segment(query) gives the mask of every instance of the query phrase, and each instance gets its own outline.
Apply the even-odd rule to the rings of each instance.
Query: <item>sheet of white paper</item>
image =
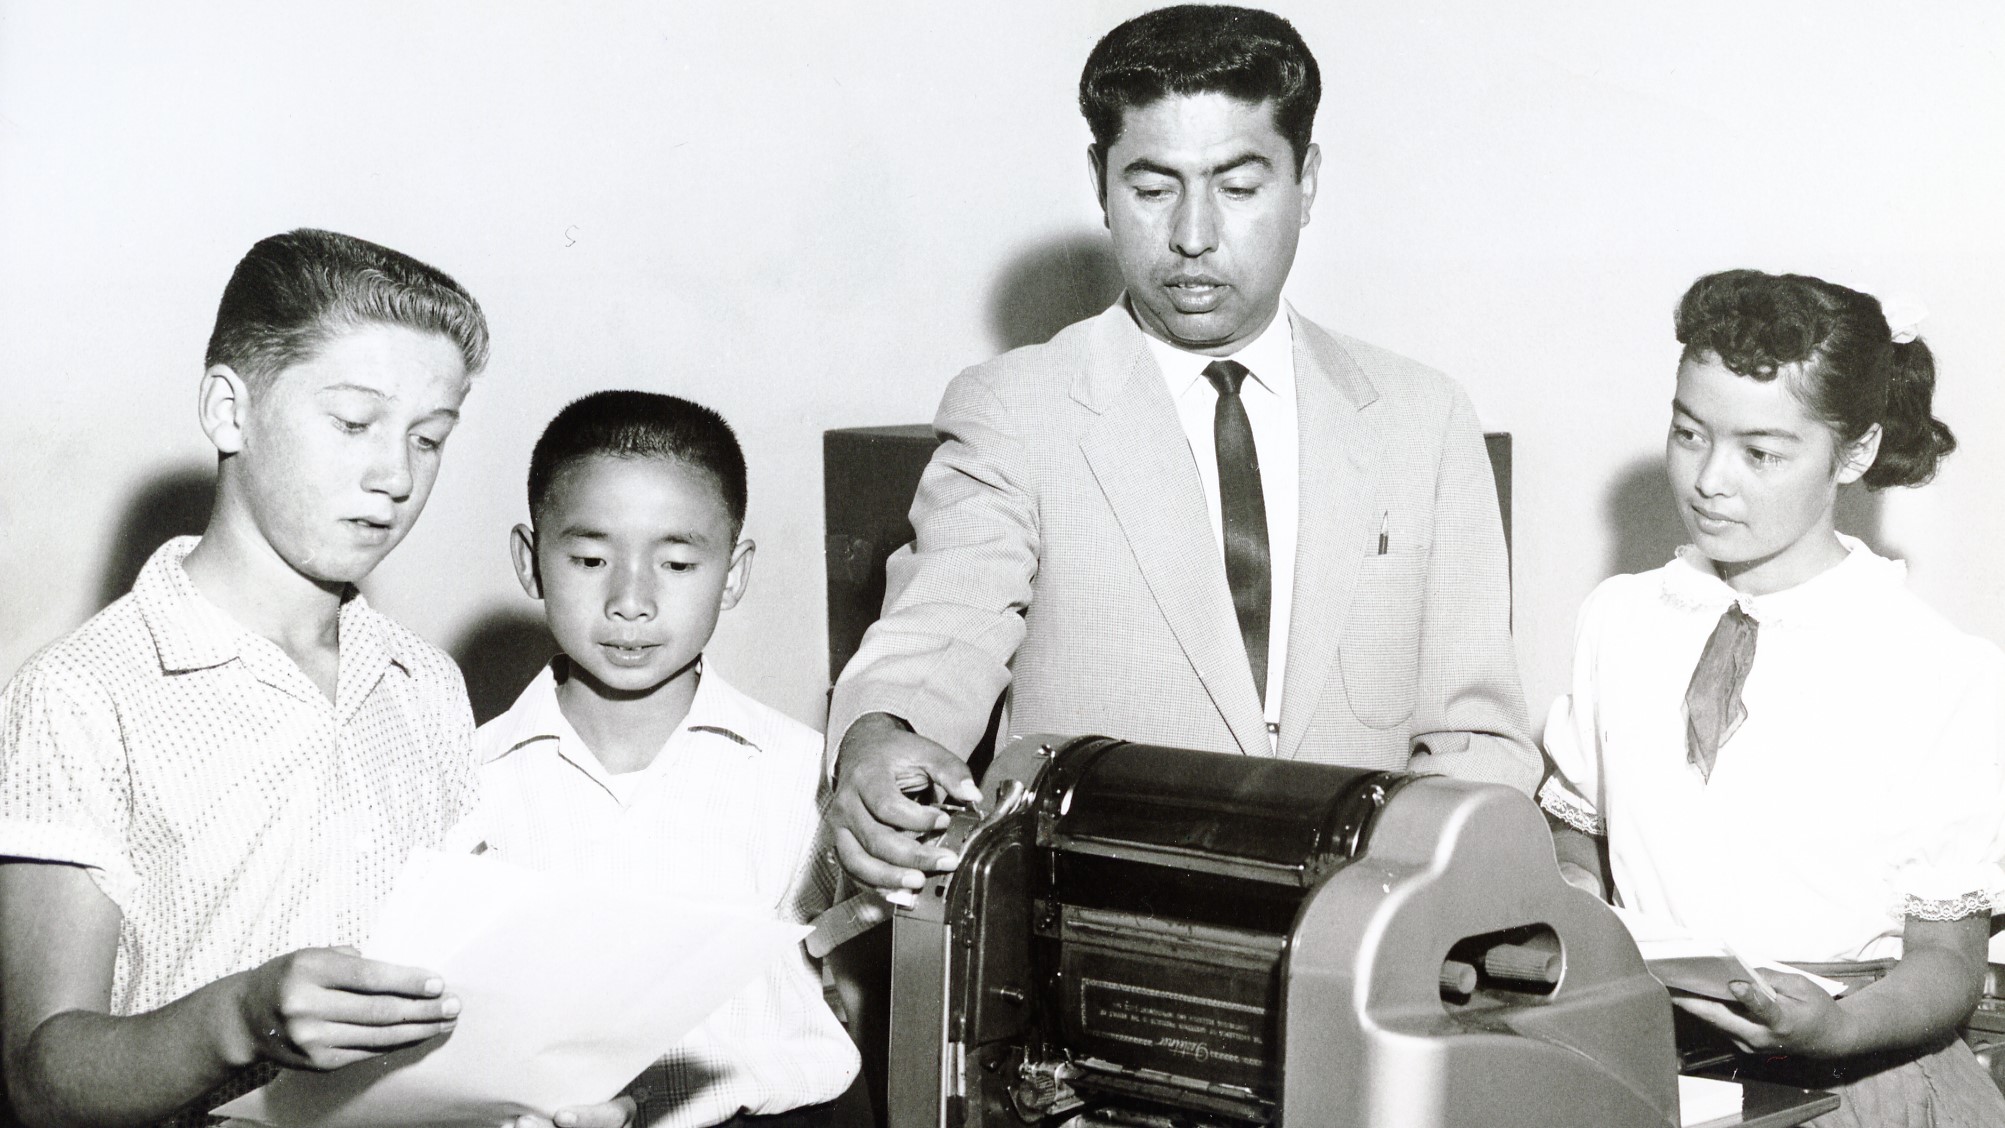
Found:
[[[604,885],[587,875],[543,875],[496,859],[424,851],[414,856],[383,906],[366,956],[437,970],[464,1008],[451,1035],[326,1074],[288,1072],[268,1086],[217,1108],[216,1114],[281,1128],[392,1128],[406,1124],[445,1128],[493,1128],[524,1112],[547,1117],[559,1107],[605,1101],[807,932],[806,926],[782,923],[738,907],[638,896],[632,888]]]
[[[1613,911],[1630,933],[1646,963],[1664,962],[1665,969],[1679,967],[1673,961],[1692,961],[1687,969],[1698,978],[1705,978],[1701,964],[1709,957],[1716,957],[1720,967],[1779,970],[1806,977],[1834,998],[1844,990],[1844,984],[1779,961],[1738,953],[1718,938],[1701,936],[1662,917],[1614,906]],[[1725,977],[1718,977],[1717,990],[1700,990],[1693,982],[1671,983],[1663,973],[1658,975],[1669,985],[1731,1001],[1731,995],[1725,989]],[[1766,982],[1755,976],[1750,978],[1763,990],[1772,994]]]
[[[1680,1075],[1678,1079],[1681,1125],[1686,1128],[1731,1116],[1739,1116],[1743,1107],[1743,1087],[1736,1082]]]

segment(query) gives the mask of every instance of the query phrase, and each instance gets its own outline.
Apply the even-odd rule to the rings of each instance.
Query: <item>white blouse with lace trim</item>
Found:
[[[1542,805],[1573,826],[1608,833],[1615,884],[1625,904],[1773,958],[1800,960],[1870,959],[1898,955],[1902,918],[1954,920],[1986,911],[2005,891],[2005,653],[1990,642],[1963,634],[1906,590],[1904,564],[1877,556],[1855,539],[1841,536],[1849,555],[1835,567],[1791,589],[1754,598],[1735,593],[1690,549],[1656,572],[1610,578],[1593,591],[1580,614],[1571,693],[1553,705],[1544,738],[1557,772],[1541,792]],[[1721,614],[1734,601],[1761,624],[1756,657],[1744,691],[1748,718],[1722,749],[1709,782],[1685,762],[1683,695],[1698,656]]]

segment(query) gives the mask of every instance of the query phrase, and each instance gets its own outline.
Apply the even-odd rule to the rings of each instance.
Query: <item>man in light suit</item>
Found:
[[[934,424],[943,441],[924,474],[911,514],[916,539],[889,561],[886,608],[835,686],[828,728],[837,778],[830,816],[846,869],[872,886],[913,888],[955,859],[913,839],[947,820],[919,791],[979,798],[963,761],[1007,687],[1009,732],[1088,733],[1228,753],[1452,774],[1531,790],[1539,776],[1509,638],[1508,571],[1493,483],[1470,401],[1447,377],[1376,347],[1326,332],[1284,305],[1279,295],[1316,194],[1321,152],[1308,140],[1320,89],[1315,61],[1291,25],[1265,11],[1194,5],[1152,11],[1108,33],[1089,57],[1080,100],[1094,135],[1090,163],[1127,292],[1109,311],[963,373],[949,386]]]

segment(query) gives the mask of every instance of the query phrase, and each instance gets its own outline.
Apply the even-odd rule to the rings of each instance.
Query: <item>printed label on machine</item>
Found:
[[[1080,1022],[1086,1033],[1150,1048],[1198,1062],[1221,1061],[1256,1067],[1264,1061],[1266,1016],[1263,1008],[1097,980],[1082,981]]]
[[[1156,1071],[1261,1091],[1274,1086],[1274,1048],[1277,1029],[1273,970],[1225,967],[1197,962],[1135,955],[1078,945],[1068,949],[1062,961],[1066,1000],[1065,1022],[1080,1047],[1094,1055],[1131,1069]]]

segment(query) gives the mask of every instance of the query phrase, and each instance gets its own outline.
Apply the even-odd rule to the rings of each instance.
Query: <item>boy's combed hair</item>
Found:
[[[307,359],[333,334],[371,323],[393,324],[440,334],[457,345],[469,376],[481,371],[488,359],[489,339],[485,315],[467,290],[445,273],[400,252],[361,239],[329,231],[304,228],[260,240],[237,265],[223,292],[204,366],[228,365],[249,381],[260,381]]]
[[[1877,298],[1815,277],[1738,269],[1701,277],[1685,294],[1676,313],[1676,330],[1685,361],[1713,357],[1736,374],[1765,382],[1792,366],[1802,375],[1791,386],[1813,414],[1830,425],[1842,443],[1855,442],[1876,422],[1883,428],[1877,459],[1860,480],[1873,489],[1924,484],[1933,477],[1940,460],[1956,448],[1952,431],[1931,413],[1935,374],[1931,351],[1919,338],[1896,343]]]
[[[528,500],[532,523],[536,522],[556,480],[573,464],[593,456],[670,459],[706,473],[714,480],[731,521],[733,538],[743,526],[747,503],[747,473],[743,453],[732,429],[716,411],[676,396],[631,390],[608,390],[589,394],[568,404],[548,424],[533,449],[528,476]]]
[[[1255,104],[1271,100],[1275,126],[1292,148],[1299,176],[1310,143],[1314,118],[1320,99],[1320,75],[1315,59],[1295,28],[1284,18],[1262,10],[1223,5],[1185,4],[1154,10],[1119,25],[1101,39],[1090,54],[1080,80],[1079,101],[1102,163],[1121,134],[1126,109],[1144,107],[1166,96],[1221,93]]]

